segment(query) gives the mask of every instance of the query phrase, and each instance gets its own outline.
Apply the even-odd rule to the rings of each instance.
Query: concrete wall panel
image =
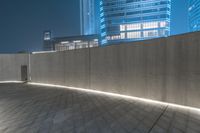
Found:
[[[64,52],[64,70],[65,74],[64,79],[65,77],[65,82],[63,84],[67,86],[78,87],[85,88],[89,88],[90,80],[89,81],[90,76],[89,71],[90,68],[89,63],[89,50],[87,49],[81,49],[83,50],[68,51]]]
[[[64,58],[64,53],[62,52],[58,52],[60,53],[50,53],[36,54],[32,54],[31,57],[31,80],[35,82],[39,82],[53,84],[60,84],[62,85],[65,81],[65,75]]]
[[[28,54],[1,54],[0,57],[0,81],[21,81],[21,66],[23,65],[27,65],[28,67]]]

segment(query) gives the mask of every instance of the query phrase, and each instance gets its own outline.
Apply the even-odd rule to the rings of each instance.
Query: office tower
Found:
[[[189,0],[188,3],[189,6],[188,11],[189,17],[188,15],[189,19],[189,27],[190,31],[196,31],[200,30],[200,0]]]
[[[52,42],[52,38],[51,31],[45,31],[43,37],[43,50],[46,51],[50,51],[54,50],[54,47]]]
[[[98,34],[99,32],[99,24],[100,20],[99,13],[99,0],[80,0],[80,25],[81,35],[85,35]]]
[[[115,43],[142,40],[161,37],[165,37],[170,35],[170,24],[171,4],[171,0],[101,0],[100,3],[100,15],[101,40],[101,45],[106,45]]]

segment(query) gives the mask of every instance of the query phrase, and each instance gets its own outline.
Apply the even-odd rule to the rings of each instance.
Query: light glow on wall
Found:
[[[9,83],[23,83],[23,81],[0,81],[0,84]]]

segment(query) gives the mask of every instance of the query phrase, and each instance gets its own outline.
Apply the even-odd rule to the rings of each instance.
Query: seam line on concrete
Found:
[[[150,133],[157,124],[158,122],[165,113],[167,110],[169,105],[167,105],[163,111],[157,119],[153,124],[151,128],[149,129],[148,133]]]

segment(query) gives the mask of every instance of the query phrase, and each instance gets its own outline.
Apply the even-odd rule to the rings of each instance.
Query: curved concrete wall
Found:
[[[31,55],[31,74],[33,82],[56,84],[93,89],[98,90],[128,95],[145,98],[167,102],[196,107],[200,107],[200,39],[200,33],[196,32],[167,38],[163,38],[125,44],[109,46],[101,48],[82,49],[80,50],[43,54],[35,54]]]

